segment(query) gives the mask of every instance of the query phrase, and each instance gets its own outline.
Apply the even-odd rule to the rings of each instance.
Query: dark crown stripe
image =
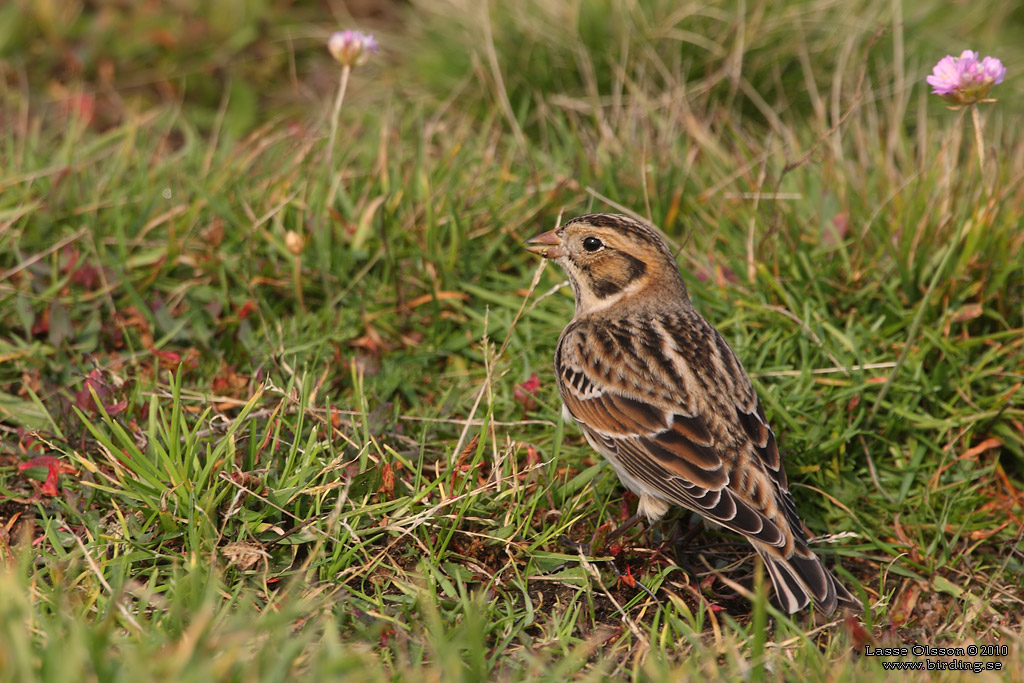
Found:
[[[629,234],[649,244],[658,244],[662,242],[661,238],[651,228],[640,222],[623,215],[599,213],[595,214],[588,214],[577,217],[568,222],[566,226],[576,223],[586,223],[595,227],[610,228],[620,232]]]

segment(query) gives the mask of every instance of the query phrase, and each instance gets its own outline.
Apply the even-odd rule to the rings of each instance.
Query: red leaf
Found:
[[[148,37],[149,41],[167,49],[172,50],[178,46],[180,41],[180,36],[175,32],[163,27],[155,27],[148,32]]]
[[[630,518],[630,500],[625,495],[622,499],[620,507],[620,521],[624,521]]]
[[[238,313],[239,318],[244,320],[246,318],[257,308],[256,302],[252,300],[248,300],[239,308]]]
[[[724,285],[724,282],[733,283],[737,283],[740,279],[733,270],[727,266],[719,266],[719,281],[720,285]]]
[[[43,495],[54,496],[58,495],[59,491],[57,486],[59,474],[63,473],[72,474],[77,474],[77,470],[69,465],[63,465],[55,456],[41,455],[33,458],[23,463],[19,464],[18,469],[19,472],[29,469],[39,467],[46,467],[48,472],[45,480],[40,489],[40,491]]]
[[[386,647],[390,639],[394,634],[394,629],[389,626],[381,631],[379,638],[381,648]]]
[[[848,615],[844,621],[844,627],[847,632],[854,647],[855,651],[863,652],[865,645],[874,643],[875,639],[860,622],[854,615]]]
[[[47,308],[42,311],[40,315],[36,316],[34,323],[31,330],[31,334],[36,337],[49,333],[49,309]]]
[[[620,577],[625,584],[631,587],[635,587],[636,583],[636,579],[632,576],[631,569],[627,564],[626,573]]]
[[[94,117],[95,105],[95,98],[87,94],[77,94],[68,98],[65,103],[66,114],[70,117],[76,118],[82,121],[85,125],[89,125],[92,121]]]
[[[720,287],[725,287],[729,283],[737,283],[739,279],[735,272],[731,268],[715,263],[713,259],[709,263],[698,265],[695,275],[699,281],[706,282],[713,279],[715,284]]]
[[[75,247],[68,245],[63,248],[60,255],[65,262],[60,268],[60,272],[66,274],[74,271],[80,256],[79,252]]]
[[[176,366],[180,364],[181,360],[181,355],[176,352],[157,349],[155,347],[150,351],[163,363],[169,365]]]
[[[537,404],[533,398],[537,393],[540,388],[540,380],[535,372],[524,382],[516,386],[513,393],[513,397],[523,405],[524,410],[528,411],[536,408]]]
[[[981,304],[977,303],[971,303],[960,308],[953,316],[953,320],[956,322],[965,322],[980,317],[984,312]]]
[[[75,270],[70,277],[71,282],[80,285],[89,291],[93,291],[99,282],[100,278],[100,270],[97,266],[83,265]]]
[[[821,240],[822,245],[828,247],[833,247],[838,245],[845,237],[850,227],[849,216],[845,213],[839,213],[832,218],[829,225],[825,226],[822,231]]]
[[[249,381],[249,376],[237,374],[234,365],[228,365],[222,362],[222,365],[218,375],[213,378],[211,385],[211,390],[219,396],[238,396],[242,394]]]
[[[127,399],[105,406],[106,413],[111,416],[116,415],[123,411],[127,406]]]
[[[44,444],[37,439],[35,434],[26,430],[26,428],[19,426],[16,430],[19,440],[19,449],[22,453],[27,454],[31,451],[41,452],[44,448]]]
[[[177,352],[158,349],[153,346],[147,346],[148,350],[152,352],[162,364],[170,366],[173,371],[177,371],[183,364],[186,369],[193,369],[197,367],[200,354],[198,350],[194,348],[190,348],[184,358]]]
[[[19,464],[18,468],[18,472],[37,467],[46,467],[57,466],[57,458],[53,456],[41,455]]]
[[[100,402],[104,402],[111,392],[111,388],[105,380],[102,371],[97,368],[89,372],[82,386],[75,394],[75,406],[86,413],[95,413],[96,407],[90,392],[90,387],[95,393],[97,398]]]
[[[528,380],[520,384],[520,388],[527,393],[534,396],[540,388],[541,384],[537,374],[533,372]]]
[[[393,466],[389,463],[382,463],[381,472],[381,484],[377,492],[384,494],[385,499],[389,499],[393,495],[395,487],[394,472]]]

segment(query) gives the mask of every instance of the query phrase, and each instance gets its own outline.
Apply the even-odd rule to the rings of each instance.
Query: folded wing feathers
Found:
[[[650,396],[671,397],[678,403],[672,410],[608,389],[613,370],[610,364],[586,358],[583,344],[574,344],[572,358],[562,358],[562,350],[571,332],[568,327],[555,358],[563,379],[561,387],[565,405],[584,430],[589,440],[635,479],[667,501],[695,511],[729,529],[748,537],[764,561],[781,605],[791,614],[807,606],[812,596],[819,611],[829,616],[840,603],[860,610],[860,602],[826,570],[809,548],[787,483],[776,441],[755,393],[742,372],[732,375],[746,380],[736,387],[735,414],[754,456],[749,463],[759,462],[766,479],[751,471],[739,482],[732,482],[709,425],[677,391],[666,386],[647,387]],[[740,495],[756,503],[761,486],[772,488],[769,499],[779,506],[791,533],[788,540],[784,530]],[[609,359],[618,360],[630,357],[621,350],[630,340],[620,335],[597,335]],[[718,346],[722,362],[732,370],[741,366],[723,339]],[[682,382],[680,368],[668,378],[674,382]],[[673,341],[670,347],[677,352],[681,347]],[[643,345],[653,346],[651,340],[642,339]],[[745,490],[734,492],[729,483]]]
[[[569,411],[591,435],[604,445],[627,472],[667,500],[705,515],[711,520],[769,546],[782,548],[787,542],[782,529],[728,488],[730,479],[708,426],[699,416],[667,411],[650,403],[606,389],[585,377],[588,369],[577,362],[571,370],[564,362],[562,392]],[[754,415],[750,416],[751,427],[761,443],[775,445],[770,429]]]

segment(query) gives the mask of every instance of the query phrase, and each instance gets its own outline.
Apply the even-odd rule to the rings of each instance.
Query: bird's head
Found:
[[[572,219],[554,230],[543,233],[527,241],[527,250],[557,262],[565,271],[574,292],[578,314],[585,314],[606,308],[626,298],[636,297],[638,301],[656,303],[660,300],[679,302],[680,297],[686,300],[686,291],[672,254],[661,235],[652,227],[624,215],[612,214],[589,214]]]

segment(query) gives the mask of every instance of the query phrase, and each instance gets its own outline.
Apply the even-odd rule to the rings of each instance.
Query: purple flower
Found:
[[[328,41],[328,49],[334,58],[343,65],[351,67],[362,65],[369,59],[370,53],[378,52],[378,44],[372,34],[366,34],[356,31],[347,30],[333,33]]]
[[[967,105],[982,101],[987,95],[992,86],[1002,82],[1006,73],[1006,69],[998,58],[987,56],[979,62],[978,53],[965,49],[958,58],[947,55],[936,64],[931,75],[926,78],[927,83],[933,87],[932,92],[957,105]]]

